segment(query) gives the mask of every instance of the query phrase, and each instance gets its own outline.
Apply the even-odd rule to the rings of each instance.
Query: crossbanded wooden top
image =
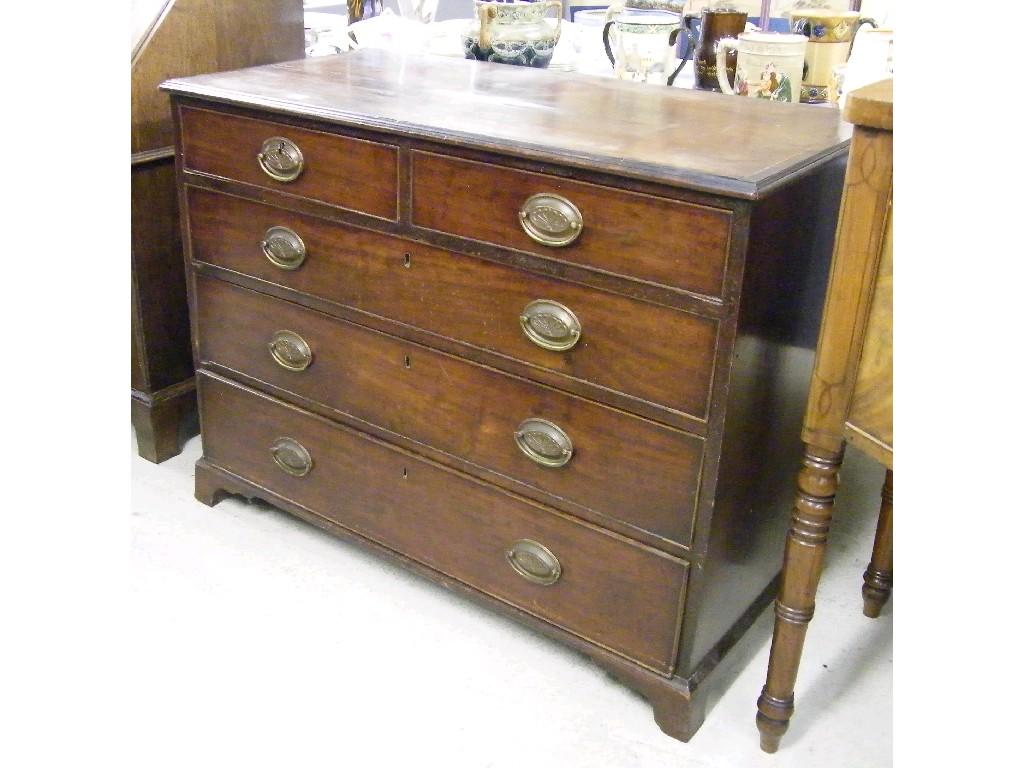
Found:
[[[435,56],[402,54],[373,48],[355,52],[167,81],[162,88],[173,93],[277,113],[432,140],[740,198],[754,199],[846,151],[852,129],[833,108],[776,103],[687,89],[622,82],[615,79]]]

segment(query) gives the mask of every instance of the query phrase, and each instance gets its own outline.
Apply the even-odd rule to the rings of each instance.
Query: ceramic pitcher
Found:
[[[613,65],[617,79],[666,85],[671,85],[685,62],[685,58],[677,64],[675,48],[680,31],[680,16],[663,11],[627,8],[605,24],[603,35],[606,54]]]
[[[717,53],[717,76],[723,93],[791,103],[799,101],[799,87],[802,77],[807,38],[803,35],[759,32],[742,33],[737,39],[726,38],[719,42]],[[738,54],[734,83],[731,87],[726,77],[726,55],[729,50],[736,50]]]
[[[844,93],[840,95],[839,103],[841,107],[845,105],[845,93],[877,81],[893,77],[893,29],[862,29],[854,40],[845,75]]]
[[[476,20],[470,24],[463,36],[463,44],[466,58],[542,68],[549,65],[561,32],[562,8],[561,0],[542,0],[538,2],[494,2],[482,0],[475,0]],[[555,10],[555,23],[551,24],[544,18],[548,10]]]
[[[850,54],[851,42],[862,25],[867,24],[876,27],[876,21],[862,16],[856,11],[834,11],[826,9],[800,9],[792,11],[791,28],[794,33],[804,35],[809,39],[805,55],[805,71],[801,88],[800,101],[810,103],[819,103],[830,101],[829,84],[833,69],[846,61]]]
[[[724,38],[735,38],[744,32],[748,13],[729,8],[706,8],[699,14],[685,14],[684,21],[689,45],[693,51],[694,73],[694,87],[698,89],[719,91],[720,87],[717,75],[717,49],[719,41]],[[726,57],[727,78],[731,83],[734,78],[737,53],[731,50]],[[681,59],[685,60],[686,56],[682,49],[677,53]],[[680,40],[680,49],[684,45],[684,41]]]

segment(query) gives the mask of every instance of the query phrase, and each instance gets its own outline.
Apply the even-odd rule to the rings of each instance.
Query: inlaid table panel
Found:
[[[848,440],[880,462],[888,465],[892,463],[893,442],[893,290],[892,211],[890,207],[866,330],[845,432]]]
[[[580,651],[650,700],[658,726],[675,738],[689,739],[703,720],[709,698],[743,662],[720,664],[774,595],[788,516],[790,469],[800,456],[799,429],[837,214],[849,132],[833,111],[519,67],[368,50],[166,83],[178,121],[177,167],[204,444],[195,475],[196,497],[211,506],[227,492],[260,498]]]

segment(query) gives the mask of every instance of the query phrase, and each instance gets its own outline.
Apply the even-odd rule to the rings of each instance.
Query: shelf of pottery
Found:
[[[892,75],[892,0],[734,0],[727,5],[699,0],[614,0],[614,5],[574,4],[573,0],[352,0],[346,3],[319,1],[305,2],[307,56],[333,55],[360,48],[379,48],[591,74],[653,85],[706,89],[775,101],[841,105],[843,92]]]

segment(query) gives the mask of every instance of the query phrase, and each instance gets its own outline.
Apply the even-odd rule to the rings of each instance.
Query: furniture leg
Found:
[[[179,454],[185,440],[199,432],[196,411],[196,399],[194,380],[190,380],[150,395],[132,390],[132,423],[135,428],[139,455],[150,462],[159,463]]]
[[[802,466],[797,479],[797,494],[786,543],[779,597],[775,604],[775,622],[766,683],[758,700],[756,721],[760,734],[760,744],[763,751],[774,754],[794,712],[794,687],[807,627],[813,615],[815,596],[822,569],[838,480],[838,470],[842,461],[842,450],[833,451],[806,445]]]
[[[871,618],[877,618],[891,594],[893,582],[892,501],[893,491],[893,470],[887,470],[881,493],[882,499],[871,561],[863,575],[864,583],[862,590],[864,615]]]

